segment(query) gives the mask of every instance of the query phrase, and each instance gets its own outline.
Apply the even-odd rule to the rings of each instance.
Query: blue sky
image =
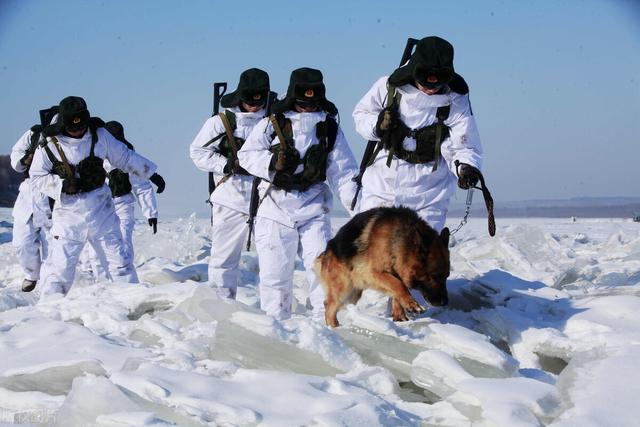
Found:
[[[378,77],[389,74],[396,67],[407,37],[438,35],[455,45],[455,68],[468,82],[485,152],[484,173],[496,201],[591,196],[640,196],[636,161],[640,161],[640,2],[629,0],[458,1],[454,2],[415,1],[271,2],[70,0],[66,1],[0,0],[0,154],[7,153],[20,135],[39,119],[37,111],[69,95],[84,96],[93,115],[123,122],[126,135],[139,152],[154,160],[167,181],[167,190],[160,197],[160,212],[171,216],[206,212],[206,174],[196,169],[187,155],[190,143],[212,110],[212,82],[227,81],[233,89],[242,70],[255,66],[269,72],[274,91],[284,94],[291,70],[304,66],[319,68],[324,72],[328,98],[340,108],[342,125],[358,161],[366,143],[355,132],[351,113],[356,103]]]

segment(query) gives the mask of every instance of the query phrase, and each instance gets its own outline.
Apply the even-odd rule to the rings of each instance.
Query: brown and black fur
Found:
[[[448,244],[450,231],[446,228],[439,234],[412,210],[404,207],[380,207],[357,214],[339,230],[335,237],[328,242],[326,250],[316,260],[315,267],[325,291],[325,319],[328,326],[338,327],[337,312],[346,303],[357,303],[364,289],[372,289],[393,297],[392,312],[394,321],[408,320],[405,312],[419,313],[425,310],[410,294],[409,289],[418,289],[431,305],[446,305],[448,301],[446,282],[450,269]]]

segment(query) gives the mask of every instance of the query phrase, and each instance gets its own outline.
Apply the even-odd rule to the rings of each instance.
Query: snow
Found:
[[[294,317],[286,321],[273,320],[259,310],[257,254],[253,251],[242,253],[242,282],[236,302],[222,301],[206,283],[206,262],[210,247],[207,218],[190,217],[162,222],[155,237],[142,222],[135,233],[136,260],[142,284],[95,283],[81,270],[69,295],[38,303],[38,293],[26,294],[20,291],[22,276],[10,240],[12,221],[9,209],[1,209],[0,220],[0,425],[105,426],[346,426],[638,426],[636,398],[640,392],[640,230],[637,223],[618,219],[498,219],[497,237],[489,238],[483,218],[474,218],[452,239],[449,307],[429,307],[427,312],[407,322],[393,323],[387,315],[387,298],[367,290],[357,306],[349,305],[339,312],[340,327],[333,330],[312,321],[307,310],[303,266],[296,263]],[[346,220],[336,217],[335,230]],[[449,226],[455,226],[460,219],[451,218]]]

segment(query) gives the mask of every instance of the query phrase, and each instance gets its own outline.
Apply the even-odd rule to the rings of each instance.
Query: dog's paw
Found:
[[[402,310],[401,313],[392,313],[392,318],[394,322],[399,322],[408,321],[409,319],[406,314],[404,310]]]

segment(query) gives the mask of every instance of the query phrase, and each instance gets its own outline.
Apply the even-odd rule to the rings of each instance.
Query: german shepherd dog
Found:
[[[356,304],[365,288],[373,289],[392,297],[392,313],[394,322],[408,320],[406,313],[422,313],[425,309],[410,294],[409,289],[417,289],[430,304],[438,306],[446,305],[448,301],[446,282],[450,269],[448,242],[449,230],[445,227],[440,235],[412,210],[404,207],[379,207],[357,214],[338,231],[334,238],[329,241],[326,250],[315,260],[315,268],[325,291],[325,322],[332,327],[338,326],[337,312],[347,302]]]

